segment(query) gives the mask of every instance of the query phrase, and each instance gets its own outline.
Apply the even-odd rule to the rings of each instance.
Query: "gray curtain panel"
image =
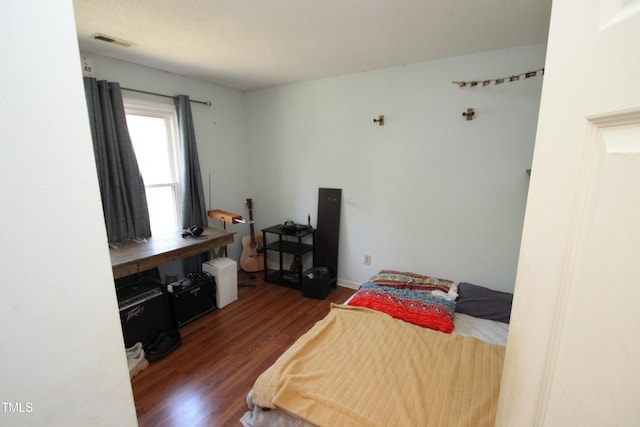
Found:
[[[179,135],[182,157],[182,225],[184,229],[194,225],[207,226],[207,212],[204,194],[192,116],[189,97],[185,95],[179,95],[173,98],[177,112]],[[196,256],[184,260],[185,273],[202,271],[201,264],[209,259],[208,253],[201,256]]]
[[[128,131],[120,87],[118,83],[98,81],[94,78],[84,77],[84,83],[90,122],[95,157],[109,244],[137,237],[151,237],[150,224],[145,189]]]

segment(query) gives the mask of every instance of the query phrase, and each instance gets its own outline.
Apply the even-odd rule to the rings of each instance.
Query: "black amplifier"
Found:
[[[167,329],[168,319],[164,294],[158,282],[154,280],[127,286],[117,290],[121,323],[126,347],[130,347],[139,341],[145,346],[153,342],[159,334]]]
[[[213,276],[205,271],[201,273],[190,273],[187,278],[171,284],[167,285],[167,289],[171,305],[175,323],[180,327],[216,309],[215,298],[215,280]]]

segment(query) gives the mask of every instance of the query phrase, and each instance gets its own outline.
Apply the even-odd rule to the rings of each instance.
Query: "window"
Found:
[[[158,235],[173,232],[180,229],[180,196],[179,149],[177,129],[177,116],[174,105],[151,103],[134,100],[125,99],[124,102],[128,128],[138,163],[145,185],[152,235]]]

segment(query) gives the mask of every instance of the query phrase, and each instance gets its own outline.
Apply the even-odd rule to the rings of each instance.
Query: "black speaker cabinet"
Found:
[[[213,276],[207,272],[189,274],[187,278],[171,284],[167,286],[168,293],[175,323],[180,327],[216,309],[215,298],[215,280]]]
[[[161,332],[166,330],[169,316],[167,312],[165,298],[159,283],[152,281],[147,281],[118,289],[118,300],[121,323],[126,347],[130,347],[140,341],[144,346],[151,344]]]
[[[317,225],[316,242],[316,250],[314,258],[314,267],[327,267],[329,271],[329,281],[334,288],[337,284],[338,264],[338,255],[340,224],[341,196],[341,189],[319,188]]]

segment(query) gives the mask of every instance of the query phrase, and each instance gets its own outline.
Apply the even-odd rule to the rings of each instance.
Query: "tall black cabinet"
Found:
[[[318,211],[316,233],[316,244],[314,262],[314,267],[327,267],[329,271],[331,286],[335,287],[337,285],[338,263],[339,234],[340,228],[341,194],[342,189],[323,188],[319,188],[318,203]]]

